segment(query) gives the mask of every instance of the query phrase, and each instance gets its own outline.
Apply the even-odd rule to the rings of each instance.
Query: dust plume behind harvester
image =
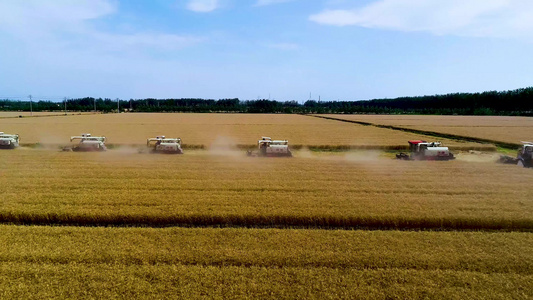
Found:
[[[408,140],[410,153],[401,153],[396,155],[396,159],[409,160],[435,160],[444,161],[451,160],[455,159],[454,155],[449,151],[448,147],[443,147],[440,142],[428,142],[421,140],[413,140],[409,141]]]
[[[151,138],[147,139],[147,146],[153,154],[154,153],[177,154],[183,154],[183,151],[181,147],[181,138],[167,138],[164,136],[158,136],[155,138]]]
[[[262,137],[262,139],[258,141],[258,151],[248,151],[247,156],[271,157],[292,157],[292,154],[289,148],[287,140],[273,140],[269,137]]]
[[[0,132],[0,149],[13,149],[19,146],[19,135],[17,134],[7,134],[3,132]]]
[[[528,168],[533,167],[533,142],[522,141],[522,147],[518,151],[516,158],[510,156],[504,155],[500,156],[499,162],[507,164],[515,164],[522,167]]]
[[[108,149],[105,145],[106,137],[97,137],[93,136],[89,133],[85,133],[80,136],[71,136],[70,141],[72,142],[80,140],[76,146],[72,147],[67,147],[62,150],[66,151],[92,152],[101,151],[105,151]]]

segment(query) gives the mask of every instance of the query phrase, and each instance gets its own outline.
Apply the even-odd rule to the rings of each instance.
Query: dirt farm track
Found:
[[[501,151],[514,156],[516,150],[489,143],[516,144],[533,138],[526,130],[506,137],[503,127],[530,126],[530,118],[399,116],[326,115],[329,119],[305,115],[199,114],[86,114],[80,115],[0,118],[0,131],[20,134],[21,148],[0,151],[0,178],[1,192],[0,223],[0,299],[84,298],[89,299],[155,298],[384,299],[533,299],[533,169],[495,163]],[[401,161],[393,158],[412,138],[441,142],[457,155],[454,161]],[[254,147],[261,136],[290,140],[294,156],[290,158],[247,157],[244,149]],[[109,151],[88,153],[60,151],[61,147],[70,145],[69,138],[85,132],[108,137]],[[183,139],[184,155],[159,155],[139,152],[149,138],[160,134]],[[428,136],[408,129],[427,130]],[[360,122],[364,124],[341,121],[334,118]],[[472,138],[453,138],[454,134]],[[392,124],[396,129],[380,127]]]

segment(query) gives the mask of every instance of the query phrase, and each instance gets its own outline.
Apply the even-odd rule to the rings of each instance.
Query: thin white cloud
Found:
[[[49,30],[55,28],[60,28],[68,25],[70,29],[85,21],[99,18],[114,13],[117,9],[116,1],[102,0],[85,0],[73,1],[63,0],[51,1],[29,0],[22,1],[14,0],[5,0],[0,2],[0,28],[4,28],[8,30],[29,31],[42,30]]]
[[[91,25],[91,21],[112,15],[118,11],[118,6],[116,0],[78,0],[74,1],[64,0],[47,1],[35,0],[5,0],[0,2],[0,30],[12,35],[25,43],[30,47],[54,44],[58,47],[63,47],[65,51],[90,48],[101,53],[107,51],[124,51],[123,54],[132,51],[141,52],[145,50],[166,51],[179,49],[200,42],[202,38],[155,32],[134,32],[122,33],[100,30]]]
[[[424,31],[439,35],[450,35],[488,37],[533,37],[533,1],[527,0],[379,0],[357,9],[326,10],[309,17],[311,21],[321,24],[339,26],[356,26],[381,29],[404,31]]]
[[[202,13],[211,12],[219,8],[219,1],[217,0],[190,0],[187,5],[187,9],[192,10],[190,11],[198,12]]]
[[[265,6],[269,5],[282,3],[294,1],[295,0],[257,0],[255,6]]]
[[[266,45],[270,48],[281,50],[292,51],[297,50],[299,49],[299,45],[294,43],[271,43],[273,44],[268,44]]]

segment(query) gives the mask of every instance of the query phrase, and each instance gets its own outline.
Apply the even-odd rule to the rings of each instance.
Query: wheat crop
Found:
[[[6,298],[147,298],[249,298],[290,299],[299,298],[392,299],[425,297],[436,298],[532,298],[533,272],[532,233],[490,233],[346,231],[300,230],[214,229],[90,228],[1,226],[0,242],[5,246],[0,251],[1,297]]]
[[[0,128],[6,132],[14,132],[20,134],[22,144],[64,145],[69,143],[70,136],[85,133],[107,136],[109,145],[143,145],[147,138],[162,135],[169,137],[180,137],[186,145],[206,148],[221,144],[235,147],[240,146],[255,146],[258,139],[265,135],[277,139],[288,139],[291,145],[297,147],[307,147],[321,149],[378,148],[393,148],[404,147],[409,139],[432,139],[431,137],[410,133],[322,119],[299,115],[267,114],[205,114],[171,113],[130,113],[126,114],[109,114],[62,116],[42,118],[0,119]],[[468,149],[483,146],[477,143],[466,143],[443,139],[446,145]]]
[[[479,163],[461,161],[439,162],[419,162],[397,161],[366,152],[329,155],[306,153],[295,153],[296,157],[276,159],[246,157],[243,152],[235,152],[231,155],[222,155],[208,151],[190,151],[182,156],[162,156],[115,150],[102,153],[78,153],[41,150],[3,151],[0,163],[3,204],[0,213],[0,221],[24,224],[44,224],[166,226],[170,225],[203,226],[288,227],[294,226],[336,228],[335,227],[478,229],[533,230],[533,191],[529,187],[533,174],[530,170],[491,162]]]
[[[519,144],[522,141],[529,141],[533,139],[531,133],[525,129],[533,127],[533,118],[527,117],[491,116],[440,116],[418,115],[325,115],[325,116],[354,121],[412,129],[471,137],[509,143]]]

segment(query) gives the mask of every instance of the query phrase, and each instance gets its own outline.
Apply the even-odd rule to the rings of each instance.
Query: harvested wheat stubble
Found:
[[[220,153],[207,151],[191,151],[185,156],[163,156],[112,151],[104,153],[69,153],[41,150],[3,151],[4,160],[0,161],[0,183],[3,187],[3,205],[0,211],[0,221],[22,224],[45,224],[159,226],[179,225],[187,226],[304,227],[341,228],[365,227],[377,229],[514,230],[533,230],[533,191],[529,187],[533,174],[530,170],[491,163],[470,163],[462,161],[440,162],[410,162],[385,159],[368,152],[331,155],[296,154],[293,159],[247,158],[243,152]]]
[[[380,148],[394,146],[405,146],[408,139],[431,138],[426,136],[380,128],[351,124],[299,115],[269,114],[197,114],[175,113],[131,113],[127,114],[105,114],[58,117],[12,119],[0,119],[0,128],[7,132],[16,132],[20,134],[23,143],[39,143],[45,145],[68,145],[69,136],[87,132],[94,134],[107,136],[109,144],[120,145],[143,145],[147,138],[163,134],[169,137],[180,137],[186,145],[202,146],[208,148],[214,145],[223,144],[229,146],[255,146],[258,139],[262,136],[269,136],[275,139],[288,139],[291,145],[308,146],[325,149],[338,149],[354,147],[369,147]],[[468,148],[475,148],[482,145],[475,143],[463,143],[446,139],[442,141],[447,145]]]
[[[520,141],[528,141],[532,139],[531,133],[524,129],[533,127],[533,118],[528,117],[488,116],[439,116],[417,115],[320,115],[323,116],[354,121],[365,122],[380,125],[394,126],[404,128],[443,133],[497,141],[507,143],[520,143]]]

